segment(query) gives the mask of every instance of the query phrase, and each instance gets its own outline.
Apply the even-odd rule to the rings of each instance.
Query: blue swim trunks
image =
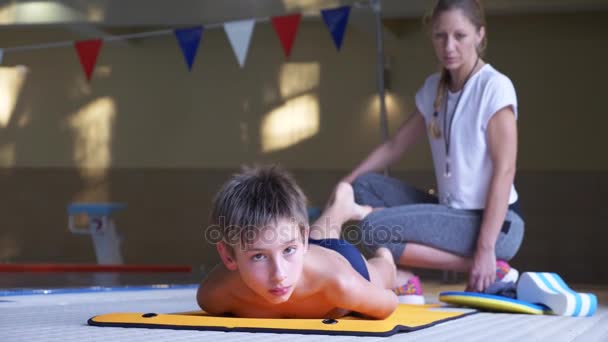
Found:
[[[319,240],[313,239],[309,239],[309,243],[321,246],[335,251],[346,258],[354,269],[366,279],[370,281],[369,273],[362,255],[356,247],[347,241],[342,239],[323,239]]]

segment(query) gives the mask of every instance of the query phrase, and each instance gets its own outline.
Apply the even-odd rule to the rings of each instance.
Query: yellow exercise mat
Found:
[[[407,332],[427,328],[439,323],[460,318],[476,312],[476,310],[448,308],[437,305],[412,305],[400,304],[393,314],[384,320],[375,320],[349,316],[338,319],[257,319],[211,316],[202,311],[168,314],[144,313],[115,313],[96,316],[88,320],[88,324],[93,326],[171,329],[224,331],[309,334],[343,335],[366,336],[389,336],[399,332]]]

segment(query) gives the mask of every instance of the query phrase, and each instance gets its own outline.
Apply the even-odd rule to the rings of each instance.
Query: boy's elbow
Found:
[[[372,312],[367,313],[366,315],[374,319],[383,320],[389,317],[396,309],[398,305],[399,304],[395,301],[394,303],[391,303],[380,308],[377,308]]]
[[[388,317],[395,311],[399,304],[397,296],[391,291],[387,289],[388,294],[387,295],[387,301],[385,305],[383,307],[378,314],[378,319],[385,319]]]
[[[394,312],[398,305],[398,299],[393,291],[385,289],[374,289],[373,291],[365,290],[356,284],[358,279],[354,279],[347,277],[337,279],[333,286],[336,295],[340,298],[339,302],[336,307],[341,307],[358,313],[373,319],[385,319]]]
[[[196,295],[198,305],[202,310],[206,311],[206,299],[204,293],[204,292],[202,289],[202,287],[204,286],[200,285],[197,291],[197,297]]]
[[[204,287],[202,283],[198,289],[196,299],[197,297],[197,302],[200,308],[204,311],[209,314],[217,314],[216,310],[214,310],[213,302],[212,296],[209,295],[209,290]]]
[[[226,313],[224,310],[218,310],[217,306],[212,303],[210,298],[206,298],[205,296],[197,296],[197,301],[199,306],[201,310],[208,314],[213,315],[222,315]]]

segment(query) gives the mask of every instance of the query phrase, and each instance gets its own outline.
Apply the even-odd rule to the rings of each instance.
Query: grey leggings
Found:
[[[428,246],[462,256],[472,256],[475,249],[483,212],[479,210],[469,210],[455,209],[438,203],[436,197],[414,188],[396,179],[372,173],[361,176],[354,181],[355,201],[360,204],[387,208],[371,213],[362,222],[363,243],[370,251],[382,247],[387,247],[397,262],[403,254],[407,241]],[[497,240],[495,250],[497,259],[510,260],[517,252],[523,239],[524,229],[524,221],[514,210],[509,209]]]

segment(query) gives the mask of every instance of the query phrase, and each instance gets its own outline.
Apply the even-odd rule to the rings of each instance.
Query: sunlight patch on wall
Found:
[[[317,134],[319,130],[319,105],[317,96],[312,94],[319,86],[320,76],[320,63],[287,63],[282,66],[278,76],[279,89],[283,104],[266,115],[262,121],[260,134],[263,153],[270,152],[287,148]]]
[[[23,24],[27,25],[36,24],[44,24],[74,22],[79,22],[94,21],[98,18],[103,19],[103,13],[97,8],[89,8],[86,16],[75,9],[58,1],[11,1],[10,3],[0,7],[0,24],[6,25]]]
[[[85,19],[84,16],[75,10],[61,3],[53,1],[28,1],[15,4],[16,7],[15,14],[16,23],[31,24],[57,23],[69,21],[81,21]]]
[[[74,131],[74,161],[81,171],[82,176],[86,178],[98,179],[104,177],[111,163],[111,145],[113,124],[116,114],[115,101],[108,97],[102,97],[92,102],[73,115],[69,121],[69,125]]]
[[[411,113],[403,113],[403,107],[398,98],[391,93],[387,92],[385,95],[385,101],[388,121],[390,126],[400,125],[406,116]],[[368,102],[367,109],[367,116],[365,124],[371,127],[378,127],[378,131],[380,128],[380,101],[378,95],[374,94]]]
[[[261,128],[262,148],[262,152],[271,152],[283,149],[298,143],[317,134],[319,130],[319,105],[316,96],[308,95],[304,95],[288,101],[286,104],[276,109],[267,115],[262,122]]]
[[[7,25],[12,24],[15,22],[16,12],[16,7],[14,3],[9,3],[0,7],[0,24]]]
[[[27,68],[24,66],[17,66],[13,67],[0,67],[0,128],[5,128],[10,121],[18,98],[24,83],[27,73]]]
[[[95,67],[94,74],[97,77],[110,77],[112,73],[112,67],[108,65],[100,65]]]
[[[320,64],[317,62],[313,62],[309,63],[288,63],[283,65],[279,73],[279,87],[281,96],[285,99],[304,94],[318,87],[320,80]]]
[[[10,144],[5,144],[0,146],[0,167],[13,167],[15,164],[15,144],[13,143],[8,143]]]
[[[285,12],[309,12],[318,15],[319,8],[331,8],[341,6],[341,1],[337,0],[283,0],[282,1]]]
[[[88,21],[97,22],[103,22],[103,21],[105,17],[105,12],[104,8],[99,5],[91,4],[90,4],[86,11],[86,16]]]

